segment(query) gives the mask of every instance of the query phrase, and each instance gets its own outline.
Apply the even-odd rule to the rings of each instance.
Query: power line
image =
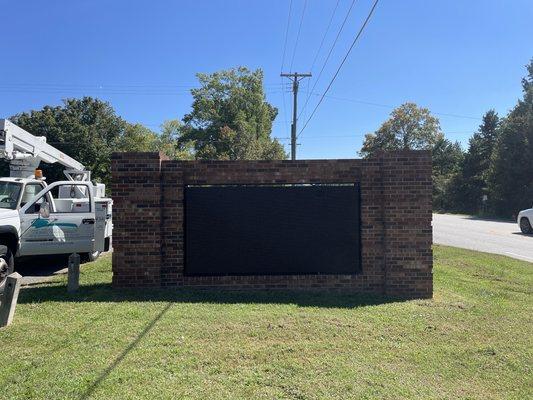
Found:
[[[53,83],[42,83],[38,82],[32,83],[18,83],[0,82],[0,87],[7,89],[20,89],[43,90],[79,90],[83,89],[100,90],[110,90],[114,91],[118,90],[131,91],[137,91],[141,90],[146,91],[154,91],[171,90],[173,91],[177,89],[185,90],[198,89],[203,88],[198,83],[187,85],[157,84],[144,85],[128,84],[75,84]],[[263,87],[282,88],[283,86],[283,82],[276,83],[263,83]]]
[[[164,121],[161,123],[150,123],[136,122],[128,121],[132,124],[137,124],[142,125],[148,127],[160,128]],[[282,124],[286,124],[290,122],[290,120],[280,120],[276,121],[273,121],[272,124],[275,125]]]
[[[373,102],[336,96],[326,95],[325,97],[329,99],[349,102],[379,107],[393,109],[397,108],[397,106],[392,106],[394,105]],[[431,113],[435,115],[457,118],[477,120],[483,120],[479,117],[457,114],[453,113],[437,112],[432,110]],[[307,93],[312,96],[321,96],[322,93],[312,92]]]
[[[325,31],[323,35],[320,43],[310,68],[310,72],[311,74],[314,68],[314,67],[322,48],[326,38],[328,34],[333,20],[341,0],[337,0],[335,6],[331,15]],[[306,85],[306,92],[309,93],[310,80],[307,80]],[[298,116],[298,119],[304,113],[305,107],[304,107]],[[307,117],[307,114],[304,114],[304,117]],[[308,97],[307,100],[308,102]]]
[[[0,85],[28,86],[39,86],[76,87],[132,87],[136,88],[157,87],[168,87],[197,88],[202,86],[197,86],[198,82],[187,84],[158,83],[144,84],[122,84],[100,83],[69,83],[39,82],[0,82]],[[264,86],[278,86],[281,84],[272,82],[270,83],[264,83]]]
[[[305,140],[310,139],[314,139],[333,138],[360,138],[365,136],[367,134],[352,134],[350,135],[319,135],[309,136],[305,137]]]
[[[327,94],[339,73],[342,67],[346,61],[351,51],[360,37],[363,31],[371,17],[379,1],[380,0],[375,0],[371,9],[365,20],[349,48],[346,54],[342,60],[334,75],[328,85],[326,89],[301,130],[298,135],[299,136],[305,129],[311,119]]]
[[[281,77],[281,73],[283,72],[284,65],[286,52],[288,37],[288,35],[290,24],[292,5],[292,0],[290,0],[289,7],[287,22],[286,26],[284,43],[283,50],[282,59],[280,71],[280,82],[283,88],[284,83],[283,81],[283,77]],[[282,95],[283,115],[285,120],[287,120],[286,104],[285,99],[285,92],[286,91],[282,90]],[[286,128],[288,128],[288,124],[286,124]]]
[[[127,84],[95,83],[71,83],[39,82],[0,82],[0,85],[5,86],[18,86],[41,87],[80,87],[87,88],[85,87],[98,88],[102,87],[119,88],[184,88],[199,87],[197,81],[196,83],[184,84],[160,83],[144,84]]]
[[[324,43],[328,33],[337,10],[340,2],[340,0],[337,0],[337,1],[332,13],[325,31],[319,46],[312,63],[311,66],[310,71],[312,72],[316,62]]]
[[[89,93],[99,95],[144,95],[167,96],[171,96],[186,95],[190,94],[188,91],[182,92],[177,91],[173,92],[160,92],[138,91],[118,91],[82,89],[37,89],[15,88],[0,88],[0,93],[35,93],[50,94],[81,95]]]
[[[187,95],[191,94],[189,90],[170,90],[160,91],[124,89],[83,88],[82,87],[78,88],[44,87],[19,87],[11,86],[5,87],[0,84],[0,93],[32,93],[76,95],[90,94],[101,95],[145,95],[166,96]],[[283,90],[265,90],[264,93],[269,94],[279,93]]]
[[[350,14],[354,5],[357,0],[352,0],[352,1],[334,40],[327,55],[325,60],[319,73],[310,91],[313,92],[320,79],[325,68],[335,47],[342,32]],[[302,109],[299,116],[304,112],[311,96],[307,96],[306,100]]]
[[[307,0],[305,0],[304,4],[297,34],[295,43],[293,53],[291,60],[289,71],[292,71],[293,65],[294,60],[297,49],[298,44],[302,25],[303,23],[304,18],[307,5]]]
[[[287,45],[289,28],[290,27],[290,23],[292,7],[292,0],[290,0],[289,7],[287,22],[286,26],[284,44],[283,49],[282,60],[281,64],[280,73],[283,71]],[[283,85],[283,82],[281,78],[282,83]]]
[[[304,140],[322,139],[341,138],[357,139],[365,137],[368,134],[354,134],[332,135],[325,134],[321,135],[305,136]],[[232,143],[233,141],[229,139],[190,139],[194,142],[205,143]],[[52,142],[47,142],[48,144],[55,145],[79,145],[79,142],[67,141],[54,141]],[[445,135],[456,134],[472,134],[476,131],[474,129],[467,131],[445,131],[444,133]],[[280,141],[290,141],[292,137],[279,137],[273,136],[270,138]],[[144,126],[154,126],[151,124],[147,124],[137,123]]]

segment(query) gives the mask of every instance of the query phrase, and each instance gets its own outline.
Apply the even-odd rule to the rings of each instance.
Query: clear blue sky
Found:
[[[195,72],[211,72],[240,65],[264,69],[267,99],[280,110],[272,133],[277,137],[288,138],[292,95],[281,91],[280,70],[290,0],[108,1],[28,1],[0,1],[2,16],[0,42],[3,56],[0,65],[0,117],[60,103],[62,98],[90,95],[110,102],[119,115],[132,122],[140,122],[155,130],[163,120],[180,118],[190,110],[191,99],[187,89],[196,84]],[[330,96],[354,101],[326,98],[300,138],[298,158],[350,158],[356,156],[365,133],[376,130],[395,106],[407,101],[413,101],[437,114],[446,135],[465,144],[485,111],[493,107],[503,116],[521,95],[520,79],[525,73],[524,66],[533,55],[533,0],[496,0],[381,0],[372,19],[332,87]],[[292,70],[302,72],[309,70],[337,0],[308,0]],[[357,0],[342,34],[314,92],[321,93],[329,81],[371,6],[372,0]],[[301,85],[300,105],[304,102],[340,25],[352,0],[339,0],[338,8],[313,71],[315,78]],[[305,0],[293,0],[284,70],[289,69]],[[300,127],[318,99],[314,94],[300,121]],[[471,118],[451,117],[442,114],[454,114]]]

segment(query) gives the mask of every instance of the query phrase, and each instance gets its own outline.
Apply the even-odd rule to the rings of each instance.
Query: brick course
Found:
[[[180,161],[168,160],[159,153],[114,153],[112,157],[112,193],[114,201],[113,268],[113,284],[115,288],[134,287],[179,287],[184,286],[242,288],[310,288],[339,289],[412,298],[432,297],[431,154],[424,151],[399,151],[382,153],[373,158],[360,160],[237,161]],[[360,183],[361,193],[361,246],[362,272],[352,275],[227,276],[199,277],[184,276],[184,212],[183,199],[185,186],[203,184],[352,183]]]

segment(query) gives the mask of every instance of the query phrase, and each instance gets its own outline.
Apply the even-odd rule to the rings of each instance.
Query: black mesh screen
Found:
[[[318,185],[314,186],[198,186],[185,187],[185,275],[270,275],[293,274],[354,274],[360,270],[360,209],[358,185],[335,186]]]

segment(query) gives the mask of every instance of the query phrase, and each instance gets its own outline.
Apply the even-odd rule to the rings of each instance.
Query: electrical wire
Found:
[[[329,83],[326,89],[301,130],[297,136],[298,137],[303,132],[314,115],[327,94],[347,59],[353,48],[357,42],[369,21],[372,16],[374,11],[376,7],[380,0],[375,0],[372,7],[365,20],[351,44],[349,48],[336,71]]]
[[[299,25],[299,27],[297,33],[296,39],[292,56],[289,70],[292,72],[293,64],[297,49],[300,35],[302,27],[308,0],[305,0]]]
[[[314,67],[322,48],[328,33],[337,10],[341,0],[337,0],[337,1],[332,13],[325,31],[319,46],[312,63],[311,65],[310,72],[312,72]]]
[[[350,14],[355,4],[356,0],[352,0],[351,4],[347,11],[342,23],[332,44],[320,71],[317,77],[314,81],[314,83],[311,89],[312,93],[315,89],[329,60],[334,49],[342,32]],[[306,100],[298,116],[298,119],[302,115],[307,106],[311,96],[307,96]]]
[[[144,85],[124,84],[76,84],[54,83],[18,83],[0,82],[0,88],[9,89],[47,90],[81,90],[85,89],[98,90],[123,91],[174,91],[177,89],[184,90],[198,89],[203,88],[196,83],[187,85],[157,84]],[[283,82],[279,83],[264,83],[262,86],[272,88],[283,88]]]
[[[85,94],[108,95],[138,95],[161,96],[167,96],[190,95],[190,90],[155,90],[157,91],[149,90],[119,89],[110,89],[94,87],[26,87],[6,86],[0,85],[0,94],[5,93],[21,93],[66,94]],[[274,90],[265,90],[264,94],[272,94],[282,92],[282,86],[280,89]]]
[[[309,71],[312,74],[314,67],[320,53],[325,42],[326,37],[329,32],[331,25],[341,0],[337,0],[337,1],[334,8],[329,20],[325,31],[323,35],[320,43],[310,68]],[[310,81],[312,80],[308,79],[306,83],[306,91],[309,92]],[[305,107],[299,115],[298,118],[300,117],[305,109]],[[307,117],[307,114],[304,114],[304,117]]]
[[[283,116],[286,121],[287,117],[285,94],[283,78],[281,75],[283,72],[287,46],[288,36],[290,25],[292,6],[292,0],[290,0],[289,7],[287,22],[286,26],[284,44],[283,49],[281,66],[280,71],[280,82],[282,86],[282,94]],[[287,123],[285,127],[288,130],[289,127]]]
[[[289,7],[287,22],[286,26],[284,43],[282,56],[282,60],[281,64],[280,73],[284,72],[283,71],[286,53],[287,44],[290,25],[291,14],[292,10],[292,0],[290,0]]]
[[[394,109],[398,107],[393,105],[373,102],[336,96],[326,95],[325,97],[329,99],[349,102],[367,105],[385,108]],[[432,110],[431,113],[435,115],[457,118],[477,120],[482,120],[482,118],[473,116],[457,114],[453,113],[437,112]],[[308,93],[312,96],[320,96],[323,94],[315,92]]]

